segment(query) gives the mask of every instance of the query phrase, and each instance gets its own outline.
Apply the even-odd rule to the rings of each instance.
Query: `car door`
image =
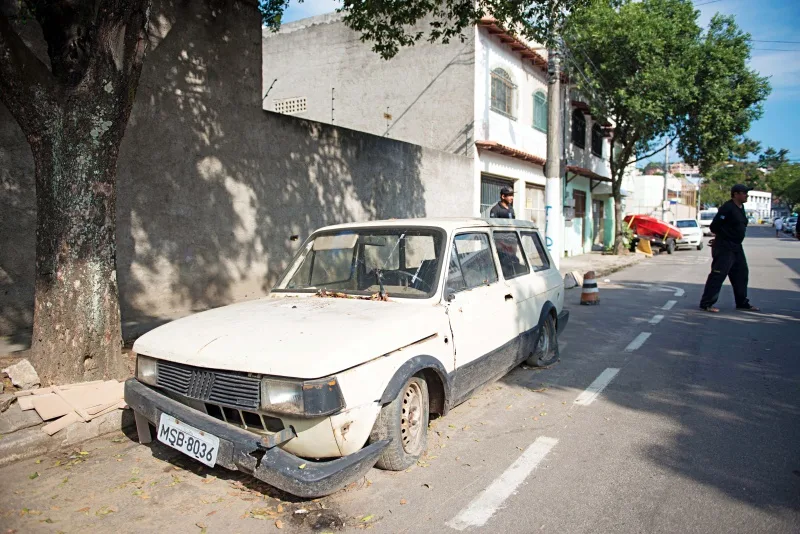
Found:
[[[527,328],[522,331],[521,342],[523,352],[529,354],[534,350],[537,332],[535,328],[538,324],[542,309],[545,303],[549,301],[556,307],[557,313],[563,309],[563,297],[561,276],[558,270],[554,268],[544,246],[540,235],[534,230],[521,230],[520,235],[523,250],[532,271],[528,283],[535,295],[534,301],[535,305],[527,307],[525,311],[526,323]],[[531,326],[530,321],[535,321],[535,325]]]
[[[513,298],[499,277],[488,231],[469,231],[455,234],[450,247],[449,266],[445,289],[447,311],[452,331],[456,367],[453,383],[454,398],[457,403],[465,399],[476,389],[489,380],[497,376],[497,370],[509,351],[516,351],[516,310]]]
[[[515,311],[514,320],[517,343],[516,351],[505,364],[507,369],[514,366],[529,355],[525,345],[522,341],[523,336],[530,335],[532,330],[538,325],[538,310],[541,306],[536,296],[539,290],[531,274],[531,269],[522,245],[519,233],[513,229],[494,230],[493,235],[494,244],[497,251],[503,282],[515,305]]]

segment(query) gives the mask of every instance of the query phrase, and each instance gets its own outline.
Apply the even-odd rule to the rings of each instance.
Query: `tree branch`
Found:
[[[678,135],[677,134],[671,138],[665,145],[653,152],[644,156],[639,157],[628,163],[630,164],[635,163],[642,160],[650,157],[664,150],[676,139],[677,139]]]
[[[40,61],[19,36],[6,16],[0,14],[0,98],[15,118],[27,137],[35,136],[48,113],[55,89],[55,80],[44,63]]]

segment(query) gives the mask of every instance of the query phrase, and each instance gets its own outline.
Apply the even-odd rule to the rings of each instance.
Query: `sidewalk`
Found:
[[[641,254],[630,254],[617,256],[613,255],[605,255],[600,252],[592,252],[592,253],[569,257],[561,259],[559,271],[563,276],[572,271],[577,271],[581,276],[589,271],[594,271],[597,278],[611,274],[615,272],[639,263],[645,256]]]

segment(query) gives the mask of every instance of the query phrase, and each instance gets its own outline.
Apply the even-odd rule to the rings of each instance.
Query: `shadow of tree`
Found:
[[[471,176],[471,159],[261,110],[261,24],[255,5],[237,0],[208,0],[200,3],[166,0],[155,2],[151,13],[150,44],[128,129],[120,149],[118,169],[117,266],[124,339],[130,339],[159,324],[183,314],[265,294],[303,241],[315,228],[334,223],[377,219],[468,214],[471,209],[471,192],[457,192],[445,203],[439,203],[437,195],[446,188],[443,180],[432,185],[424,176],[442,176],[456,183]],[[15,158],[24,171],[0,174],[4,194],[0,211],[13,215],[14,225],[4,223],[2,241],[15,243],[16,253],[0,258],[0,294],[12,304],[2,312],[2,331],[14,332],[14,339],[23,342],[32,319],[35,211],[32,160],[17,124],[0,130],[4,149],[0,161]]]

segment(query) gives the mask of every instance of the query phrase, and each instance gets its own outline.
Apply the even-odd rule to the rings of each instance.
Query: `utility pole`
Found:
[[[662,220],[666,222],[666,216],[668,197],[668,179],[669,157],[669,147],[670,143],[668,142],[665,149],[664,181],[663,195],[662,210]]]
[[[545,195],[546,223],[545,234],[547,247],[555,264],[554,268],[559,269],[560,259],[564,250],[562,240],[564,223],[563,214],[563,199],[561,169],[561,67],[561,54],[557,48],[551,47],[548,51],[548,95],[547,154],[545,166],[546,186]]]

